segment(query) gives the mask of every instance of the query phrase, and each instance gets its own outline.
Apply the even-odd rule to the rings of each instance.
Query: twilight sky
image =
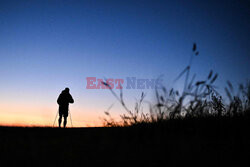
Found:
[[[200,55],[196,57],[193,62],[192,72],[197,73],[200,80],[206,78],[211,68],[220,74],[216,84],[223,95],[223,90],[226,80],[230,80],[235,85],[245,81],[250,78],[250,0],[244,0],[188,0],[163,1],[129,0],[104,0],[74,1],[39,0],[7,1],[0,0],[0,125],[31,125],[48,126],[52,125],[58,108],[56,101],[59,94],[65,87],[69,87],[76,104],[70,105],[74,126],[97,126],[101,125],[100,117],[104,116],[103,112],[114,102],[114,106],[110,112],[116,117],[125,112],[108,90],[98,90],[86,89],[86,77],[109,78],[118,78],[135,77],[139,79],[153,79],[164,74],[164,83],[168,88],[172,87],[181,88],[182,80],[174,84],[173,80],[184,68],[187,64],[190,56],[193,42],[197,43]],[[132,109],[135,98],[139,97],[142,91],[147,92],[147,100],[153,101],[153,90],[143,89],[130,90],[124,89],[125,99]]]

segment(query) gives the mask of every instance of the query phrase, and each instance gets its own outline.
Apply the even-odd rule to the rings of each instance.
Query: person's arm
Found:
[[[74,103],[74,100],[70,94],[69,95],[70,99],[69,97],[69,103]]]
[[[58,105],[60,105],[61,97],[60,96],[62,95],[59,95],[57,101]]]

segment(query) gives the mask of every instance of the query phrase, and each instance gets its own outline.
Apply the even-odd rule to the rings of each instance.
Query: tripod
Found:
[[[71,122],[71,127],[73,127],[72,118],[70,110],[69,111],[68,110]],[[58,108],[57,113],[53,124],[53,128],[55,123],[55,122],[59,113],[59,109]]]

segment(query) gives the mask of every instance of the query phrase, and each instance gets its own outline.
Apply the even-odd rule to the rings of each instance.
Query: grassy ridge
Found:
[[[1,127],[0,130],[0,159],[2,163],[7,162],[8,166],[12,165],[16,166],[22,164],[26,166],[99,166],[103,165],[114,166],[165,166],[188,165],[188,164],[200,166],[221,165],[229,165],[242,166],[249,165],[248,157],[250,152],[249,121],[249,117],[224,117],[219,119],[214,117],[200,118],[193,118],[178,120],[179,119],[171,120],[161,124],[143,124],[133,127],[94,128],[75,128],[71,129],[43,128],[21,128]]]

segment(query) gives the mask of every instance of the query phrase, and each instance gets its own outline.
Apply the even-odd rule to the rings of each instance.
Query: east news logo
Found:
[[[105,80],[96,78],[97,77],[86,77],[87,82],[86,89],[124,89],[122,88],[131,89],[153,89],[158,88],[161,84],[162,80],[156,79],[138,79],[135,77],[126,77],[126,79],[119,78],[115,79],[113,78],[109,78]],[[107,84],[104,84],[105,83]]]

